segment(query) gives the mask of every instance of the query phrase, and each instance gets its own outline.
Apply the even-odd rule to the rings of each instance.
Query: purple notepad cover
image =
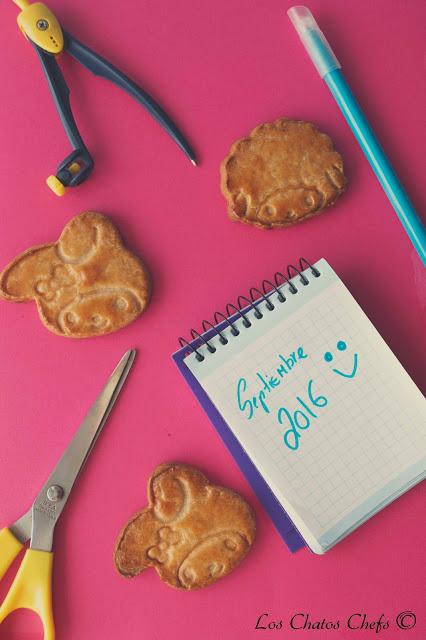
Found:
[[[184,359],[188,354],[188,348],[184,347],[172,355],[173,360],[209,418],[218,434],[233,457],[240,469],[274,524],[278,532],[290,551],[294,552],[307,545],[305,541],[287,514],[267,483],[241,445],[222,416],[200,384],[185,363]],[[220,330],[225,327],[227,323],[221,323],[216,327]],[[216,332],[210,331],[204,335],[208,338]],[[196,348],[201,341],[197,340],[192,343]]]

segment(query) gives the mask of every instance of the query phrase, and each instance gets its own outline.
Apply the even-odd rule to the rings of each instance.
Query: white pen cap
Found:
[[[303,6],[294,6],[288,10],[287,14],[290,19],[316,68],[322,78],[328,73],[333,70],[341,68],[340,64],[323,34],[309,9]]]

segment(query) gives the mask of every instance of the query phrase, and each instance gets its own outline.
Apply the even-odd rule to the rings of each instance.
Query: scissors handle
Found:
[[[52,607],[52,575],[53,553],[51,552],[28,549],[25,554],[24,558],[10,589],[0,609],[0,625],[9,614],[18,609],[25,608],[34,611],[40,618],[43,624],[44,634],[44,640],[55,640],[55,634]]]
[[[16,557],[19,553],[23,546],[20,541],[16,538],[8,528],[0,529],[0,579],[2,578]]]

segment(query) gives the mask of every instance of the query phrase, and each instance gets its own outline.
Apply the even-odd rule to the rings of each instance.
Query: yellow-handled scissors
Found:
[[[30,547],[26,552],[12,585],[0,609],[0,623],[11,613],[17,609],[26,608],[35,612],[42,620],[44,632],[44,640],[54,640],[55,634],[52,606],[51,580],[53,559],[52,544],[55,525],[67,501],[76,479],[88,457],[99,435],[119,394],[135,358],[135,350],[129,350],[121,359],[79,428],[70,444],[55,467],[29,511],[8,528],[0,530],[0,580],[26,542],[30,540]]]

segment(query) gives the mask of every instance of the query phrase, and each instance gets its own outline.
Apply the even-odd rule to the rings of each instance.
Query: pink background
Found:
[[[0,525],[8,525],[28,507],[118,358],[130,345],[138,348],[138,358],[124,391],[59,524],[55,538],[54,605],[58,636],[63,640],[166,638],[243,640],[254,637],[374,638],[374,631],[331,632],[253,631],[260,613],[287,621],[294,612],[309,612],[312,619],[345,620],[351,613],[366,612],[372,621],[382,613],[393,623],[379,638],[422,640],[426,633],[421,590],[421,562],[425,552],[420,512],[424,506],[425,488],[419,485],[321,558],[306,550],[290,555],[170,359],[178,338],[238,295],[301,255],[313,261],[325,256],[336,269],[418,385],[425,387],[425,279],[418,259],[338,109],[307,57],[284,12],[292,3],[280,0],[215,0],[128,0],[124,3],[52,0],[52,8],[69,31],[125,70],[158,98],[187,134],[199,156],[200,168],[194,168],[169,138],[135,102],[107,82],[93,77],[66,55],[63,60],[76,117],[97,165],[88,182],[58,200],[43,184],[69,150],[35,54],[16,29],[17,8],[10,2],[1,2],[0,188],[2,197],[0,240],[2,266],[27,246],[55,240],[70,217],[89,208],[112,216],[132,250],[143,256],[153,275],[154,295],[147,313],[126,329],[106,337],[76,342],[55,336],[41,326],[34,305],[0,303]],[[158,463],[172,459],[199,465],[213,480],[241,492],[253,506],[258,516],[258,537],[251,553],[237,572],[204,591],[182,594],[163,585],[153,570],[127,582],[115,572],[112,561],[114,541],[123,523],[146,502],[146,478]],[[424,179],[424,37],[425,5],[421,0],[321,1],[309,3],[344,66],[346,74],[416,205],[421,210]],[[332,210],[288,231],[265,232],[229,222],[219,187],[218,166],[232,142],[258,124],[283,116],[312,120],[332,136],[345,161],[350,188]],[[39,621],[29,612],[19,612],[0,627],[0,639],[41,638]],[[397,612],[410,609],[417,613],[418,625],[410,632],[399,631],[393,622]],[[10,582],[11,572],[0,587],[1,598]]]

